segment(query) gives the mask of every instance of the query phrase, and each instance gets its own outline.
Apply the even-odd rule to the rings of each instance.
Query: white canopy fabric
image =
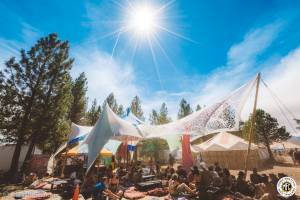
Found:
[[[83,140],[92,129],[92,127],[88,126],[81,126],[74,123],[72,123],[71,126],[71,132],[69,136],[68,137],[68,141],[61,145],[54,154],[52,154],[48,161],[47,166],[47,173],[52,174],[54,170],[55,164],[55,157],[66,149],[68,145],[74,143],[79,142],[79,146]]]
[[[71,127],[71,133],[68,137],[68,141],[71,141],[77,138],[82,137],[86,135],[91,131],[93,127],[91,126],[81,126],[76,124],[72,122]]]
[[[92,166],[98,155],[100,150],[102,149],[109,139],[113,138],[117,139],[120,138],[124,139],[124,137],[130,139],[139,138],[143,138],[143,137],[135,126],[119,117],[111,110],[107,104],[106,104],[102,113],[98,121],[84,141],[83,144],[87,144],[88,148],[88,168],[87,173]]]
[[[217,135],[210,139],[198,145],[194,145],[195,149],[196,149],[201,152],[202,151],[217,151],[246,150],[248,149],[248,142],[245,140],[239,137],[234,135],[227,132],[221,132],[217,134]],[[257,145],[253,144],[251,145],[251,149],[256,149],[258,148]]]
[[[199,111],[193,113],[183,118],[164,125],[155,125],[141,124],[137,126],[142,133],[145,138],[159,137],[171,135],[177,135],[182,136],[185,131],[188,131],[191,137],[196,136],[202,135],[206,135],[217,130],[225,129],[230,130],[237,130],[241,116],[241,112],[244,106],[246,101],[254,87],[256,82],[256,78],[248,83],[242,86],[235,91],[220,102],[216,103],[211,106],[206,107]]]
[[[256,83],[256,79],[244,85],[235,91],[225,99],[213,105],[191,114],[179,120],[167,124],[154,126],[146,124],[141,121],[130,112],[123,119],[118,116],[106,105],[96,124],[92,129],[80,126],[74,127],[68,141],[76,141],[85,140],[79,144],[86,144],[88,147],[88,169],[91,167],[99,152],[109,140],[113,138],[119,140],[130,141],[148,138],[159,138],[166,139],[172,151],[180,146],[180,138],[187,130],[191,136],[206,135],[214,131],[222,129],[236,129],[240,120],[240,114],[245,102]],[[220,146],[216,143],[210,145],[211,148],[221,150],[225,148],[239,149],[244,148],[245,144],[241,141],[226,146],[226,144]]]
[[[138,126],[136,125],[144,124],[144,122],[135,116],[132,112],[130,108],[127,108],[126,113],[126,114],[123,118],[124,120],[132,124],[133,125]]]

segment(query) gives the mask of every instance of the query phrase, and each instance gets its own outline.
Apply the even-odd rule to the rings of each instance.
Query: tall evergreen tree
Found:
[[[70,112],[70,116],[69,117],[72,122],[79,124],[82,120],[85,115],[86,107],[86,103],[87,97],[86,99],[87,85],[87,79],[84,72],[82,72],[79,76],[79,77],[75,79],[74,83],[72,85],[72,92],[73,100]]]
[[[159,114],[159,124],[165,124],[171,122],[171,118],[168,117],[168,110],[166,104],[167,103],[163,103],[161,106]]]
[[[149,119],[151,125],[158,125],[159,123],[159,116],[156,110],[153,109],[150,114]]]
[[[188,104],[186,100],[183,98],[180,103],[179,108],[180,106],[178,114],[178,119],[180,119],[192,113],[193,112],[190,106],[190,104]]]
[[[124,113],[125,114],[123,105],[119,105],[118,108],[117,114],[122,117],[123,115],[124,117]]]
[[[0,128],[5,140],[9,140],[17,145],[16,146],[13,155],[10,170],[10,174],[12,175],[18,170],[18,162],[21,150],[21,147],[25,142],[35,140],[37,134],[36,129],[43,125],[36,123],[42,121],[36,117],[41,115],[48,116],[48,112],[52,112],[52,110],[46,107],[45,101],[49,101],[47,97],[51,96],[52,92],[57,85],[53,84],[55,82],[59,82],[67,76],[71,67],[73,60],[69,58],[68,50],[69,48],[68,42],[63,42],[58,39],[56,34],[51,34],[44,38],[41,38],[27,53],[24,49],[20,51],[20,60],[18,61],[14,58],[9,59],[6,63],[5,67],[0,76],[1,105],[0,114],[4,120]],[[43,124],[49,122],[48,118]],[[40,110],[42,104],[44,109]]]
[[[106,99],[103,104],[103,109],[106,102],[109,106],[114,112],[114,113],[118,114],[118,105],[114,95],[114,93],[110,93]]]
[[[143,111],[141,107],[141,101],[139,97],[137,96],[135,96],[132,101],[131,104],[131,110],[134,115],[143,121],[144,121],[145,117],[144,119]]]
[[[258,109],[257,109],[256,113],[254,131],[254,136],[253,138],[255,143],[263,143],[266,147],[268,151],[270,158],[271,161],[275,161],[274,157],[271,150],[270,145],[274,142],[281,142],[286,140],[290,138],[291,136],[289,132],[287,132],[285,127],[283,126],[279,126],[279,124],[276,118],[272,117],[268,112],[267,114],[264,110]],[[248,136],[250,129],[251,120],[251,116],[250,116],[248,121],[245,122],[243,130],[243,134],[244,138],[249,138],[246,136]]]
[[[101,106],[99,105],[97,105],[97,101],[95,98],[92,103],[92,105],[90,109],[88,111],[86,115],[87,124],[91,126],[94,126],[99,118],[101,113]]]
[[[71,89],[72,91],[72,81],[70,76],[67,73],[65,77],[60,80],[63,82],[56,82],[51,95],[45,98],[45,100],[40,106],[39,110],[44,111],[43,114],[36,115],[36,123],[30,144],[29,149],[25,158],[25,161],[29,160],[34,146],[37,145],[42,149],[44,153],[54,153],[59,146],[65,141],[67,136],[70,132],[70,126],[69,115],[68,113],[70,110],[73,99]]]
[[[72,100],[72,85],[70,71],[72,67],[73,59],[69,58],[69,46],[68,42],[63,42],[59,40],[56,34],[51,34],[46,38],[46,41],[40,48],[36,55],[41,57],[39,58],[49,59],[47,64],[48,64],[45,82],[40,93],[41,101],[37,102],[35,108],[36,112],[34,116],[33,126],[29,144],[29,148],[25,157],[24,165],[30,159],[34,146],[37,145],[42,144],[46,141],[50,141],[50,148],[44,150],[50,152],[54,152],[57,147],[62,143],[70,129],[67,125],[68,117]],[[43,51],[48,52],[49,56],[44,56]],[[51,138],[56,138],[55,142],[52,140],[48,140]],[[57,135],[61,136],[63,137],[57,137]],[[63,133],[66,135],[61,135]]]
[[[202,109],[202,107],[198,104],[197,103],[196,110],[197,111],[198,111]]]

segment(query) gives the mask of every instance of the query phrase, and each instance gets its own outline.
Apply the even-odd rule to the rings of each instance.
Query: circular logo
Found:
[[[294,179],[290,177],[284,177],[280,179],[277,184],[277,190],[281,196],[287,198],[293,196],[295,194],[297,187],[297,185]]]

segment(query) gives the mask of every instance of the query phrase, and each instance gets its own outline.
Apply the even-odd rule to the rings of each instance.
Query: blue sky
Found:
[[[1,0],[0,5],[0,23],[2,28],[0,32],[0,68],[8,57],[16,55],[19,48],[28,48],[40,37],[53,32],[58,33],[61,39],[71,41],[71,54],[75,59],[75,63],[72,73],[74,77],[83,71],[87,74],[89,85],[88,95],[91,99],[96,98],[101,102],[111,92],[115,93],[119,102],[127,106],[135,94],[141,96],[146,114],[153,108],[158,108],[163,101],[167,102],[171,115],[175,117],[178,107],[179,100],[184,97],[194,106],[198,103],[202,105],[208,105],[218,100],[242,84],[253,78],[258,71],[262,71],[265,78],[274,88],[278,96],[293,95],[283,102],[295,111],[295,115],[300,116],[300,96],[293,93],[287,94],[286,91],[297,90],[295,86],[300,84],[294,74],[300,75],[298,63],[300,38],[300,2],[289,0],[254,0],[250,1],[230,0],[168,1],[164,0],[146,1],[156,7],[168,5],[163,11],[162,23],[168,29],[182,36],[178,37],[165,31],[157,31],[157,40],[153,41],[154,60],[148,43],[140,40],[140,44],[134,51],[137,38],[132,37],[132,33],[121,33],[118,39],[117,34],[109,36],[107,34],[117,30],[120,25],[120,21],[127,21],[124,11],[128,5],[128,1],[108,1],[93,0],[89,1],[53,0],[49,1],[31,0]],[[117,38],[118,42],[111,57]]]

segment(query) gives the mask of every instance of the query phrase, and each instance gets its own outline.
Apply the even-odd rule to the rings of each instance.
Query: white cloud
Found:
[[[227,64],[219,68],[205,78],[199,78],[198,83],[205,82],[200,86],[192,85],[185,91],[172,92],[164,91],[159,91],[151,92],[141,87],[137,81],[134,66],[128,64],[123,60],[119,60],[111,59],[109,54],[96,48],[89,47],[80,49],[75,53],[76,61],[75,71],[78,75],[82,69],[86,72],[89,84],[88,96],[92,98],[96,98],[101,102],[105,99],[110,92],[114,92],[118,101],[125,106],[129,105],[134,95],[139,95],[142,100],[142,106],[147,120],[152,109],[159,109],[162,102],[166,102],[171,116],[176,119],[178,110],[178,106],[181,98],[184,98],[191,102],[192,107],[199,103],[201,105],[210,105],[218,101],[226,96],[249,79],[253,79],[256,73],[256,57],[265,51],[275,39],[282,25],[278,23],[274,23],[251,31],[247,33],[241,42],[234,45],[229,49],[228,54]]]
[[[259,106],[266,110],[276,117],[283,125],[287,126],[288,130],[293,133],[295,132],[295,127],[296,125],[293,119],[295,117],[299,119],[300,117],[300,94],[299,90],[300,82],[300,47],[291,52],[286,56],[281,59],[279,63],[272,68],[272,70],[268,69],[264,72],[265,76],[264,80],[265,80],[269,88],[273,94],[271,95],[269,91],[263,87],[262,88],[260,102]],[[274,99],[280,99],[276,101],[280,103],[277,103]],[[281,110],[278,108],[281,104]]]
[[[253,79],[255,75],[259,70],[257,67],[256,58],[268,48],[275,39],[281,27],[281,24],[277,22],[252,30],[248,33],[245,36],[241,42],[233,45],[229,50],[227,56],[227,63],[225,66],[217,68],[214,72],[209,75],[208,76],[203,87],[201,88],[196,88],[195,93],[200,95],[194,95],[191,101],[195,104],[198,103],[205,104],[209,105],[219,100],[224,97],[244,83],[249,79]]]
[[[4,63],[11,57],[13,56],[18,57],[19,55],[19,50],[23,48],[28,48],[35,43],[37,39],[41,36],[41,32],[32,26],[24,22],[22,23],[21,24],[21,36],[22,40],[19,41],[15,40],[11,40],[3,38],[0,38],[0,69],[4,67]]]
[[[18,54],[18,50],[22,45],[22,43],[15,41],[9,40],[2,38],[0,38],[0,69],[4,67],[4,63],[5,63],[7,59],[13,56],[17,56]]]
[[[76,58],[75,62],[74,71],[76,77],[80,72],[85,71],[88,81],[88,95],[91,99],[95,98],[102,103],[107,96],[112,92],[114,93],[118,101],[125,105],[123,106],[129,105],[130,101],[135,95],[140,93],[140,89],[135,83],[135,76],[133,68],[131,65],[124,62],[119,61],[113,58],[108,54],[96,48],[80,48],[75,51],[74,57]]]

